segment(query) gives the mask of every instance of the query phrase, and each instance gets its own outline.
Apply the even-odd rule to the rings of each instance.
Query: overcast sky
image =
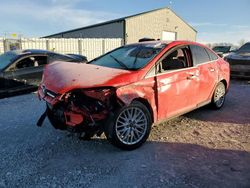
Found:
[[[16,33],[21,34],[26,37],[38,37],[97,23],[154,9],[169,6],[180,16],[198,31],[197,41],[205,43],[212,42],[231,42],[236,44],[242,39],[250,41],[250,0],[190,0],[108,0],[97,0],[93,1],[89,0],[0,0],[0,37],[6,34]]]

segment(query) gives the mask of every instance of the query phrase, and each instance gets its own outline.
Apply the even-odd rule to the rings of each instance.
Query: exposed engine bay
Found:
[[[109,114],[121,105],[121,101],[119,105],[117,100],[116,95],[114,88],[100,88],[98,89],[89,89],[85,90],[81,89],[66,93],[61,96],[57,96],[51,95],[48,91],[40,90],[40,94],[42,91],[44,96],[43,99],[46,101],[47,107],[45,114],[42,115],[38,122],[38,126],[41,126],[44,119],[47,115],[51,123],[56,129],[65,130],[69,130],[72,132],[80,133],[84,132],[92,136],[95,134],[101,134],[103,131],[103,125],[108,118]],[[48,101],[51,99],[58,101],[52,104]]]

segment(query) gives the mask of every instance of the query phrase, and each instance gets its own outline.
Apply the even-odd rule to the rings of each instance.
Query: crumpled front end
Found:
[[[54,127],[62,130],[67,129],[71,129],[77,132],[81,132],[92,127],[97,127],[107,119],[110,112],[111,112],[119,105],[116,97],[115,88],[109,87],[105,88],[83,89],[78,89],[62,94],[57,94],[49,90],[43,85],[39,86],[38,94],[39,98],[46,101],[47,107],[46,114]]]

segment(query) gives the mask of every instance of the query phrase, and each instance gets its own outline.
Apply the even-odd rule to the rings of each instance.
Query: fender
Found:
[[[145,84],[132,84],[134,85],[130,85],[123,87],[118,88],[116,91],[117,98],[123,102],[125,104],[123,105],[128,105],[132,103],[134,100],[138,100],[142,99],[145,101],[146,99],[147,103],[151,106],[151,109],[148,110],[153,112],[153,121],[156,122],[157,120],[157,108],[155,100],[155,92],[154,88],[150,83],[149,85]]]

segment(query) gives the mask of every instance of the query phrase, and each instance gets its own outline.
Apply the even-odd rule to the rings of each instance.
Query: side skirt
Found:
[[[167,121],[171,120],[180,116],[188,113],[192,111],[207,105],[211,103],[211,100],[210,100],[200,103],[195,107],[190,109],[177,114],[171,117],[158,121],[155,123],[154,124],[154,125]]]

